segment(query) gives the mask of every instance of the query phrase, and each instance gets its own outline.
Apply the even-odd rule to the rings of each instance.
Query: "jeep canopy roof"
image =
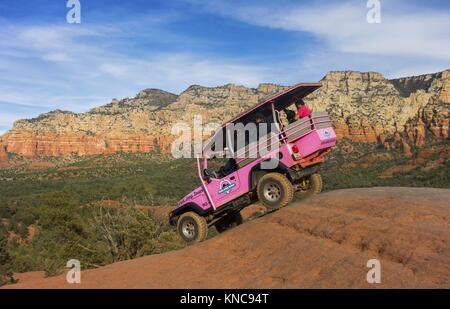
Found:
[[[290,87],[283,91],[266,98],[256,105],[252,107],[248,110],[240,114],[231,120],[226,123],[232,123],[239,122],[241,119],[250,114],[261,112],[265,109],[273,102],[275,109],[279,111],[282,110],[293,103],[296,99],[305,97],[323,85],[320,83],[299,83],[291,87]]]
[[[232,123],[237,123],[241,122],[245,124],[249,122],[258,114],[265,116],[272,115],[272,102],[274,105],[275,110],[280,111],[289,106],[297,99],[305,97],[322,86],[322,83],[299,83],[291,87],[290,87],[283,91],[268,97],[264,99],[259,103],[227,122],[223,124],[221,128],[216,131],[214,135],[210,137],[203,148],[203,153],[208,148],[213,141],[216,135],[222,130],[224,130],[226,125]]]

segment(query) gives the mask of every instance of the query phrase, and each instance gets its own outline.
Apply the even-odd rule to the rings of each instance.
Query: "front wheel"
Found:
[[[321,175],[316,173],[317,174],[313,174],[308,177],[301,180],[298,187],[298,191],[295,192],[295,198],[298,199],[304,199],[320,193],[322,190],[323,185],[322,184],[322,180]]]
[[[205,218],[201,216],[194,212],[186,212],[179,217],[177,224],[177,229],[178,233],[185,242],[190,243],[200,242],[206,239],[207,235],[207,224]]]
[[[269,173],[263,176],[259,181],[257,187],[257,193],[259,201],[269,210],[273,210],[281,208],[285,206],[291,202],[293,198],[294,190],[292,185],[288,178],[284,175],[279,173],[273,172],[275,173]]]

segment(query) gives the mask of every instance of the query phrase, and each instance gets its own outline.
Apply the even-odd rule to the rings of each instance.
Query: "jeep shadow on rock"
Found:
[[[201,158],[197,156],[197,172],[202,184],[179,201],[169,218],[171,224],[177,226],[177,231],[184,241],[190,243],[203,241],[207,236],[208,227],[213,226],[221,233],[242,223],[241,210],[257,201],[271,211],[286,206],[296,197],[304,197],[320,193],[322,188],[322,180],[317,171],[325,156],[336,143],[336,135],[327,112],[314,112],[308,116],[298,119],[289,116],[290,122],[286,121],[291,106],[295,100],[301,99],[321,87],[321,83],[300,83],[263,101],[225,124],[206,142]],[[228,158],[227,163],[217,171],[208,170],[208,161],[225,153]],[[256,129],[257,143],[252,142],[251,125]],[[265,131],[262,124],[268,124]]]

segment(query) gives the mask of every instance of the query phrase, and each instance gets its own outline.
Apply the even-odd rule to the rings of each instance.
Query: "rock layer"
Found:
[[[0,162],[3,162],[8,160],[8,155],[6,151],[6,146],[4,146],[4,145],[0,143]]]
[[[192,125],[195,114],[202,116],[203,123],[209,122],[220,124],[256,104],[265,97],[286,88],[273,84],[261,84],[256,89],[230,84],[219,87],[204,87],[196,85],[191,86],[178,96],[161,90],[147,89],[140,92],[136,97],[119,100],[114,99],[111,103],[80,114],[56,110],[33,119],[16,121],[12,129],[1,138],[0,160],[8,159],[6,152],[27,156],[61,156],[71,154],[85,155],[120,152],[143,152],[156,151],[166,153],[170,152],[171,143],[177,136],[170,134],[174,124],[181,121]],[[328,73],[322,80],[323,87],[304,99],[315,111],[326,110],[330,113],[339,138],[346,138],[358,142],[379,143],[389,149],[396,148],[410,152],[410,145],[420,147],[424,144],[427,132],[440,139],[449,139],[450,69],[439,73],[389,80],[384,78],[380,73],[344,71]],[[400,140],[394,140],[397,134]]]

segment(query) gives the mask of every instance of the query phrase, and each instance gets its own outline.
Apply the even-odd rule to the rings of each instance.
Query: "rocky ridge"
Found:
[[[256,89],[231,84],[218,87],[204,87],[193,84],[178,96],[158,89],[147,89],[140,92],[136,97],[119,100],[114,99],[111,103],[80,114],[56,110],[33,119],[16,121],[12,129],[0,138],[0,160],[6,160],[9,152],[25,156],[61,156],[71,154],[85,155],[121,152],[146,152],[155,151],[168,153],[172,142],[176,137],[171,134],[172,124],[182,121],[192,124],[193,115],[201,115],[204,123],[208,122],[221,123],[256,104],[265,97],[287,88],[273,84],[260,84]],[[409,156],[411,146],[421,147],[425,141],[426,134],[431,134],[439,139],[445,140],[449,138],[450,70],[437,73],[391,80],[385,79],[381,73],[348,71],[330,72],[321,80],[324,86],[304,99],[314,110],[327,110],[331,115],[339,138],[347,138],[353,141],[382,144],[388,149],[401,149]]]

